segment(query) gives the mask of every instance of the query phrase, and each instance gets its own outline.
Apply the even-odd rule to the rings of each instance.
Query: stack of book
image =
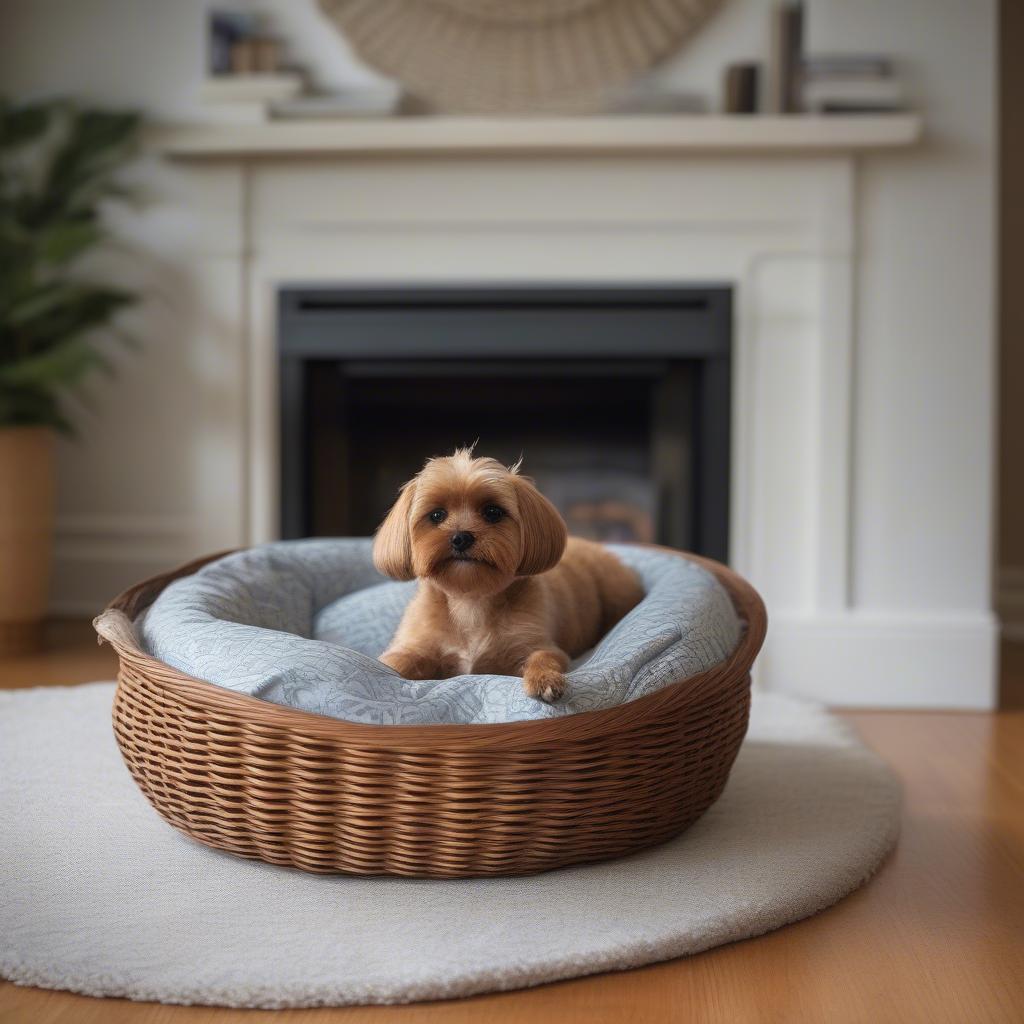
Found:
[[[770,112],[789,114],[793,113],[832,114],[891,113],[908,109],[902,83],[895,73],[892,60],[885,56],[853,54],[809,55],[805,53],[805,4],[800,0],[777,0],[772,11],[772,34],[771,85],[767,107]]]
[[[237,74],[210,75],[203,83],[200,95],[208,120],[247,124],[258,124],[269,120],[273,103],[292,101],[302,93],[305,85],[303,77],[295,73],[265,73]]]
[[[835,114],[890,113],[905,110],[907,106],[902,84],[894,72],[891,60],[883,56],[854,55],[811,56],[803,61],[801,77],[802,108],[809,113]]]

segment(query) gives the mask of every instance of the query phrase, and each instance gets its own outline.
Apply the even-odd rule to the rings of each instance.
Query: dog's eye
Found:
[[[447,517],[447,513],[445,509],[441,508],[437,508],[429,513],[428,517],[433,524],[441,524]]]
[[[489,523],[496,523],[502,519],[505,514],[504,510],[500,507],[494,504],[485,506],[482,510],[482,517]]]

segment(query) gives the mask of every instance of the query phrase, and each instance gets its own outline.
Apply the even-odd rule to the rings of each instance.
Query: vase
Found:
[[[54,508],[54,476],[55,434],[49,427],[0,427],[0,654],[18,654],[37,650],[42,646],[44,621],[47,612],[51,569]]]

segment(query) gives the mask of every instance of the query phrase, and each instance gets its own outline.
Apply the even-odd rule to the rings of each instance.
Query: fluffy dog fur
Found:
[[[381,661],[408,679],[437,679],[470,672],[521,675],[527,695],[550,703],[565,694],[565,671],[571,659],[589,648],[642,598],[642,588],[635,574],[599,544],[567,536],[566,525],[555,508],[516,467],[507,468],[491,458],[474,458],[471,449],[459,449],[453,456],[430,459],[415,478],[406,484],[376,535],[373,561],[380,572],[398,580],[420,579],[420,585]]]

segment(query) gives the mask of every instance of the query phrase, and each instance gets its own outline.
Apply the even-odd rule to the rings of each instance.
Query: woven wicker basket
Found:
[[[698,559],[727,589],[746,627],[739,647],[725,663],[624,705],[550,720],[487,725],[379,726],[349,723],[261,701],[185,675],[142,651],[130,623],[170,582],[212,560],[208,557],[134,586],[116,598],[95,623],[98,634],[115,648],[121,661],[112,716],[116,738],[132,776],[156,809],[170,824],[202,843],[243,856],[310,871],[438,877],[524,874],[622,855],[670,839],[695,821],[720,795],[748,725],[750,668],[765,636],[766,616],[760,597],[742,578],[717,563]]]

